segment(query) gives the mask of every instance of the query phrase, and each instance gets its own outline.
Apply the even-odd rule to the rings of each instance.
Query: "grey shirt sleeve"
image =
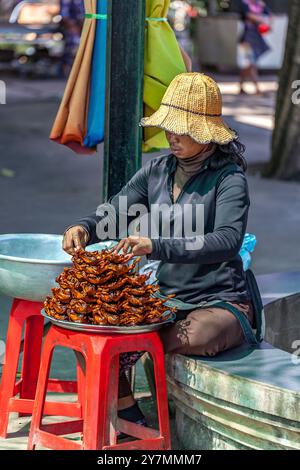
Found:
[[[148,200],[148,181],[151,168],[151,160],[142,168],[136,172],[136,173],[122,189],[119,193],[113,196],[105,203],[99,205],[96,211],[90,215],[79,220],[77,224],[85,228],[89,234],[89,244],[95,243],[101,240],[110,239],[114,239],[118,240],[127,236],[127,230],[129,225],[139,214],[132,215],[132,213],[127,215],[130,208],[134,211],[134,209],[139,210],[132,205],[141,204],[149,211]]]
[[[149,257],[154,260],[161,260],[170,263],[199,263],[204,264],[219,263],[230,260],[238,254],[243,242],[247,223],[249,205],[250,205],[247,181],[244,173],[235,173],[226,176],[220,183],[217,189],[215,219],[214,228],[213,232],[198,236],[181,238],[166,238],[152,239],[153,251]]]

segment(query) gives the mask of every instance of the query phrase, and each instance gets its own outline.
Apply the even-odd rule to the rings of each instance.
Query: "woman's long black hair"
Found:
[[[244,153],[246,149],[245,145],[241,142],[240,142],[238,134],[235,130],[237,137],[236,139],[224,145],[217,144],[218,150],[215,157],[211,161],[211,167],[214,169],[222,168],[221,167],[228,163],[235,163],[241,167],[245,172],[247,169],[247,163],[244,156]]]

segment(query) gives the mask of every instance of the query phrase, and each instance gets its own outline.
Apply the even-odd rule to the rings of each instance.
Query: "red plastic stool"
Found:
[[[170,449],[170,439],[167,392],[163,348],[159,335],[155,332],[123,335],[124,334],[96,334],[68,330],[52,325],[45,339],[30,431],[28,449],[33,450],[37,445],[58,450],[103,450],[122,449],[165,450]],[[159,425],[159,431],[117,418],[119,371],[119,354],[133,351],[147,351],[153,356]],[[83,419],[49,424],[42,424],[42,420],[45,409],[45,398],[52,355],[55,346],[61,346],[69,348],[81,353],[85,360],[85,404],[83,412]],[[138,439],[117,444],[117,430]],[[82,440],[81,444],[61,436],[81,432]],[[62,408],[59,416],[65,416]]]
[[[0,437],[5,438],[7,434],[8,421],[10,412],[17,412],[21,415],[32,413],[40,364],[44,324],[44,319],[40,312],[43,307],[42,303],[23,300],[18,299],[14,299],[10,315],[6,344],[5,362],[3,368],[2,378],[0,390]],[[60,392],[77,393],[77,383],[73,381],[63,381],[55,379],[49,379],[48,391],[55,392]],[[71,409],[63,404],[59,405],[51,402],[46,404],[45,409],[45,414],[58,415],[63,406],[68,416],[81,416],[81,407],[80,403]],[[20,381],[16,381],[17,372],[22,340],[22,329],[25,323],[25,330],[23,357]],[[82,377],[80,366],[77,364],[77,379],[80,381]]]

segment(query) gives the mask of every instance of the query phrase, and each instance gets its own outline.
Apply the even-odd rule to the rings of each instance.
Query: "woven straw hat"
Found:
[[[196,141],[204,144],[212,142],[220,144],[226,144],[238,137],[225,123],[222,118],[222,97],[219,87],[213,79],[202,73],[183,73],[176,76],[169,86],[162,100],[160,107],[155,113],[148,117],[142,119],[140,125],[146,127],[157,127],[179,135],[188,135]]]

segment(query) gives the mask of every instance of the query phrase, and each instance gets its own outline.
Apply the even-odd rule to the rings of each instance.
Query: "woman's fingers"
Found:
[[[133,253],[129,253],[131,254],[126,255],[125,262],[127,262],[131,260],[135,255]]]
[[[141,250],[143,247],[144,246],[140,243],[136,244],[132,249],[132,254],[136,256],[140,255],[141,253],[142,255]]]
[[[113,253],[117,254],[118,253],[122,250],[124,255],[127,255],[128,259],[127,258],[125,259],[130,260],[133,256],[131,252],[128,253],[128,250],[138,243],[138,240],[134,240],[136,239],[133,237],[127,237],[120,241],[116,247],[114,247],[113,252]]]
[[[141,256],[151,254],[153,249],[152,242],[149,238],[143,237],[133,236],[131,236],[127,238],[122,240],[118,245],[116,253],[117,252],[121,250],[119,249],[123,249],[123,253],[126,254],[130,254],[134,256]],[[131,248],[131,250],[129,253],[129,248]]]
[[[127,238],[125,241],[124,245],[123,246],[123,253],[127,254],[128,250],[133,244],[132,240],[129,239],[131,238]]]
[[[63,240],[63,250],[67,252],[68,254],[72,255],[74,250],[73,239],[70,233],[66,232],[66,233]]]
[[[122,248],[124,255],[129,256],[128,260],[136,256],[141,256],[151,254],[153,249],[152,243],[151,239],[145,237],[131,236],[120,241],[117,246],[113,249],[112,253],[118,253]],[[129,252],[130,247],[131,251]]]
[[[73,238],[73,242],[75,250],[79,250],[80,248],[84,248],[83,247],[82,241],[77,233],[75,234],[74,234]]]
[[[128,261],[135,256],[141,256],[152,253],[152,241],[148,238],[136,236],[130,236],[121,240],[115,247],[112,247],[111,252],[117,254],[122,250],[124,255],[126,256],[126,261]],[[63,248],[68,254],[73,255],[80,249],[84,249],[89,239],[89,235],[86,231],[82,226],[75,226],[66,231],[64,235],[63,242]]]
[[[63,244],[62,246],[64,251],[71,255],[74,255],[75,251],[76,251],[81,248],[85,248],[88,239],[88,235],[84,228],[80,226],[71,227],[71,228],[65,232],[63,240]]]
[[[119,252],[122,248],[124,244],[126,239],[121,240],[113,249],[112,248],[113,253],[119,253]]]

